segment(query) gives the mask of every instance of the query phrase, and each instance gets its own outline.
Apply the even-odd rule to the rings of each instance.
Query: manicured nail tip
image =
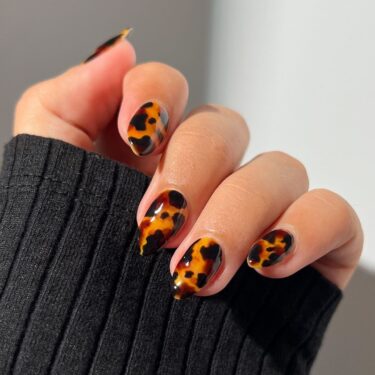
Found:
[[[167,111],[156,101],[150,101],[145,103],[139,108],[130,121],[128,128],[128,139],[132,150],[136,155],[141,156],[147,155],[153,152],[164,140],[168,129],[169,121],[169,117]]]
[[[160,249],[169,239],[179,231],[185,222],[188,214],[187,201],[181,193],[175,190],[165,190],[154,200],[148,209],[139,227],[139,246],[141,255],[148,255],[153,253]]]
[[[105,42],[98,46],[92,55],[85,59],[82,63],[86,63],[92,60],[99,55],[109,48],[111,47],[119,41],[127,38],[133,30],[133,28],[125,28],[117,35],[109,39]]]
[[[211,238],[203,237],[192,244],[181,259],[174,270],[172,283],[173,295],[174,299],[183,299],[195,294],[205,286],[218,269],[222,260],[222,248]]]
[[[265,235],[254,243],[251,248],[247,257],[247,264],[252,268],[258,269],[271,266],[279,262],[291,251],[294,241],[293,236],[288,232],[284,230],[279,229],[275,229]]]
[[[195,294],[194,292],[190,292],[186,291],[184,293],[181,289],[181,288],[174,284],[173,280],[172,282],[172,295],[174,299],[179,300],[187,299]]]

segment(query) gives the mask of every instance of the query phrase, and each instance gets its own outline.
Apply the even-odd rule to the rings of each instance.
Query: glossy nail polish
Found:
[[[217,272],[222,260],[222,249],[212,238],[204,237],[194,242],[189,248],[179,262],[174,270],[172,283],[173,289],[173,295],[175,299],[183,299],[196,293],[208,283],[209,279]]]
[[[294,240],[292,235],[286,231],[280,229],[276,229],[266,234],[260,239],[253,244],[251,248],[247,257],[247,262],[250,267],[255,268],[260,268],[267,267],[271,266],[280,261],[290,252],[293,246]]]
[[[150,154],[156,147],[160,145],[165,138],[168,129],[169,119],[167,111],[156,101],[149,101],[141,106],[133,116],[128,127],[128,137],[129,143],[134,153],[140,156]]]
[[[163,192],[156,198],[147,211],[139,227],[139,239],[140,255],[147,255],[153,253],[162,247],[170,237],[177,233],[186,220],[188,212],[186,199],[184,197],[181,193],[175,190],[167,190]]]
[[[96,48],[95,52],[91,55],[85,60],[84,59],[83,63],[86,63],[90,61],[102,53],[106,50],[111,47],[119,41],[123,39],[126,39],[133,29],[131,28],[126,28],[123,30],[117,35],[111,38]]]

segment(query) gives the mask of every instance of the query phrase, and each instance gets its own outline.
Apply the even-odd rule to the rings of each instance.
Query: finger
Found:
[[[248,265],[255,268],[262,274],[269,277],[286,277],[306,266],[312,264],[327,278],[342,289],[346,286],[358,262],[363,243],[363,234],[359,220],[355,212],[348,202],[337,194],[325,189],[315,189],[306,193],[296,200],[267,231],[253,244],[247,258]]]
[[[130,43],[123,39],[125,34],[123,32],[117,39],[113,38],[106,48],[96,52],[95,57],[91,56],[88,63],[77,65],[56,77],[36,84],[26,90],[16,106],[14,134],[26,133],[59,139],[89,150],[93,150],[95,140],[114,115],[120,103],[122,95],[122,86],[123,78],[127,71],[135,65],[135,52]],[[113,47],[109,48],[110,43]]]
[[[138,208],[137,219],[139,226],[140,236],[139,241],[141,254],[149,254],[163,247],[175,247],[188,232],[199,215],[205,204],[219,183],[238,166],[249,140],[249,132],[246,124],[240,115],[226,108],[212,105],[202,107],[191,114],[175,131],[166,149],[150,184]]]
[[[278,218],[289,205],[308,189],[308,180],[306,172],[302,164],[290,156],[281,152],[265,152],[229,176],[221,183],[212,195],[193,227],[179,246],[171,259],[170,267],[174,285],[174,298],[181,299],[196,293],[200,295],[208,295],[216,293],[225,287],[237,271],[246,258],[249,246],[262,232]]]
[[[133,153],[130,147],[124,142],[119,133],[118,128],[118,117],[116,114],[110,123],[101,133],[96,142],[96,148],[98,152],[113,160],[115,160],[139,171],[151,177],[155,171],[161,155],[149,155],[141,158]]]
[[[188,97],[188,84],[184,76],[177,70],[167,65],[154,62],[139,65],[132,69],[125,77],[123,85],[123,99],[119,117],[119,132],[123,139],[131,148],[136,155],[141,156],[152,154],[154,155],[162,152],[169,138],[180,121],[186,105]]]

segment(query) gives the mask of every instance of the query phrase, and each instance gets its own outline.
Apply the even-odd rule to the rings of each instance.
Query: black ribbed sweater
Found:
[[[171,294],[169,263],[172,251],[168,249],[144,258],[138,254],[137,241],[136,209],[150,180],[147,176],[124,165],[58,140],[23,134],[12,138],[6,145],[0,179],[0,374],[65,374],[104,374],[108,375],[127,374],[197,375],[210,374],[307,374],[317,353],[328,323],[342,295],[341,291],[310,266],[285,279],[268,279],[243,265],[227,287],[217,295],[201,298],[194,296],[185,300],[174,300]]]

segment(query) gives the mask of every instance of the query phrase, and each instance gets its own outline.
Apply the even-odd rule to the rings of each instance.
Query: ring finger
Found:
[[[284,153],[276,151],[262,154],[226,178],[218,187],[212,195],[192,229],[183,240],[171,259],[170,269],[174,280],[174,292],[175,298],[180,299],[199,292],[200,295],[207,295],[216,293],[225,287],[243,262],[249,250],[249,245],[268,227],[300,196],[308,190],[308,180],[306,172],[302,164],[292,157]],[[205,290],[200,291],[205,286]]]

